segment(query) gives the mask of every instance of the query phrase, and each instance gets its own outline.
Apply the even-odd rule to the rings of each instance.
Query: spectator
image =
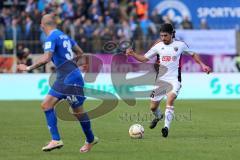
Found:
[[[125,40],[131,40],[132,36],[132,35],[131,29],[127,21],[125,20],[123,20],[120,27],[119,27],[117,31],[118,39],[119,37],[120,41]]]
[[[63,23],[62,28],[63,32],[71,36],[72,38],[75,34],[73,33],[75,32],[74,28],[74,24],[72,23],[70,19],[66,19]]]
[[[17,57],[17,64],[25,64],[29,66],[32,65],[32,59],[30,57],[30,50],[28,48],[24,48],[23,50],[18,52]],[[27,72],[30,73],[32,73],[32,71]]]
[[[158,25],[162,24],[163,23],[163,19],[161,14],[158,13],[158,10],[155,9],[152,13],[152,14],[150,18],[152,22]]]
[[[101,15],[97,12],[97,8],[95,7],[93,7],[91,12],[89,16],[89,17],[92,21],[93,23],[97,23],[98,19]]]
[[[39,26],[39,25],[41,22],[41,15],[38,9],[35,9],[33,12],[34,21],[35,25]]]
[[[84,32],[86,35],[86,37],[90,39],[92,37],[94,30],[95,30],[93,24],[92,26],[92,21],[89,19],[87,19],[83,26],[84,30]]]
[[[98,22],[96,23],[95,23],[94,27],[95,25],[95,29],[93,33],[92,44],[93,42],[92,48],[93,46],[93,52],[98,53],[101,51],[103,44],[101,44],[101,35],[103,34],[105,26],[104,24],[104,20],[103,16],[99,16],[98,18]]]
[[[66,1],[61,4],[62,18],[65,18],[63,19],[68,18],[72,18],[74,16],[73,3],[72,5],[71,0],[64,0]]]
[[[136,13],[138,17],[140,20],[145,19],[146,14],[147,16],[148,6],[148,2],[147,4],[146,0],[137,0],[135,3],[136,9]]]
[[[27,13],[31,14],[35,9],[37,5],[35,1],[33,0],[28,0],[27,3],[25,10]]]
[[[10,10],[11,10],[11,17],[18,17],[19,16],[21,12],[18,8],[17,6],[13,5]]]
[[[154,23],[150,21],[150,23],[148,29],[148,40],[154,40],[158,39],[158,31],[157,33],[158,30],[155,24],[156,23]]]
[[[129,1],[131,2],[128,2],[126,10],[126,13],[129,17],[137,15],[136,12],[136,7],[134,2],[133,1]]]
[[[11,40],[15,39],[14,35],[15,36],[16,35],[16,39],[19,40],[21,36],[21,32],[22,33],[20,25],[18,23],[19,19],[18,21],[18,18],[14,17],[12,21],[12,22],[11,26],[6,28],[5,38],[9,40]]]
[[[73,7],[75,16],[74,14],[74,17],[76,17],[78,18],[86,14],[87,13],[85,5],[84,0],[76,0],[76,3]]]
[[[172,19],[170,15],[166,15],[168,16],[164,16],[163,19],[164,23],[167,23],[172,24],[173,27],[176,28],[175,25],[175,24]]]
[[[3,7],[5,8],[2,9],[2,13],[1,17],[3,18],[5,26],[10,26],[11,24],[12,19],[11,15],[11,11],[10,8]]]
[[[101,38],[105,41],[117,40],[116,39],[116,34],[115,36],[116,30],[115,26],[113,20],[114,19],[110,19],[107,24],[107,25],[104,29],[101,35]]]
[[[99,29],[97,30],[102,31],[104,28],[105,27],[104,22],[104,17],[103,16],[99,16],[98,18],[98,22],[96,24],[96,29]]]
[[[109,11],[109,15],[113,20],[115,24],[120,22],[120,12],[119,8],[116,4],[115,2],[111,2],[110,4]]]
[[[99,5],[98,0],[92,0],[92,2],[85,2],[85,6],[86,5],[88,9],[88,14],[87,12],[88,16],[90,14],[92,9],[95,8],[96,8],[96,13],[99,15],[101,15],[101,9]]]
[[[39,12],[43,12],[47,3],[47,0],[38,0],[37,5],[37,9]]]
[[[76,32],[76,39],[80,47],[85,51],[87,50],[87,38],[85,33],[84,32],[84,28],[83,27],[79,27],[77,31]]]
[[[201,19],[200,24],[200,29],[209,29],[209,27],[207,23],[206,19],[202,18],[204,19]]]
[[[33,22],[30,16],[27,16],[25,20],[24,29],[24,36],[26,40],[30,40],[34,39],[33,36],[34,38],[33,32],[34,34],[33,27]]]
[[[186,29],[193,29],[193,26],[191,21],[190,21],[188,16],[184,16],[184,18],[181,24],[181,28]]]
[[[147,37],[148,33],[149,35],[149,30],[151,23],[152,23],[150,19],[146,18],[140,21],[140,26],[143,33],[143,36],[146,37]]]
[[[134,16],[130,16],[129,20],[128,24],[129,23],[132,33],[133,32],[136,30],[138,21],[136,19]]]

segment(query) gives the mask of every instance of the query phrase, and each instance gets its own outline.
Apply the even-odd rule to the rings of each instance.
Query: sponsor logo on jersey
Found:
[[[162,61],[168,62],[171,61],[172,57],[171,59],[171,56],[163,56],[162,59]]]
[[[166,62],[175,61],[177,60],[177,56],[162,56],[162,61]]]

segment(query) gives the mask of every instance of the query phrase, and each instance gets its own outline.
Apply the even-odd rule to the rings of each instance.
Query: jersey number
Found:
[[[64,40],[63,43],[63,47],[67,49],[68,53],[65,53],[65,57],[69,60],[73,59],[74,54],[73,53],[72,48],[72,44],[71,46],[70,40]]]

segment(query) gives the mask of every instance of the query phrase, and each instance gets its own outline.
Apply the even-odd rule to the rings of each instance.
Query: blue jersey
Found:
[[[72,49],[76,44],[76,42],[69,37],[58,29],[54,29],[49,35],[46,40],[44,44],[44,52],[50,52],[52,55],[52,61],[56,67],[57,76],[56,80],[51,88],[49,92],[49,94],[60,99],[68,99],[73,108],[81,105],[84,102],[85,98],[83,92],[83,88],[84,84],[82,76],[80,71],[78,67],[72,60],[74,58],[74,54],[72,50]]]
[[[74,55],[72,49],[72,47],[76,45],[76,42],[70,38],[65,34],[59,30],[58,29],[54,29],[47,38],[44,45],[44,52],[51,52],[52,54],[52,61],[55,65],[57,67],[66,62],[67,61],[72,59]]]

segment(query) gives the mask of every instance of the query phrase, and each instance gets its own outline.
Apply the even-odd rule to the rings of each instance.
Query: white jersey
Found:
[[[167,72],[162,76],[158,78],[161,80],[176,80],[181,81],[181,68],[180,63],[181,59],[181,55],[185,53],[192,55],[194,53],[190,51],[187,45],[183,41],[173,40],[173,41],[171,44],[167,45],[160,41],[153,46],[144,56],[148,59],[150,59],[159,54],[160,59],[160,64],[166,67],[167,68]]]

